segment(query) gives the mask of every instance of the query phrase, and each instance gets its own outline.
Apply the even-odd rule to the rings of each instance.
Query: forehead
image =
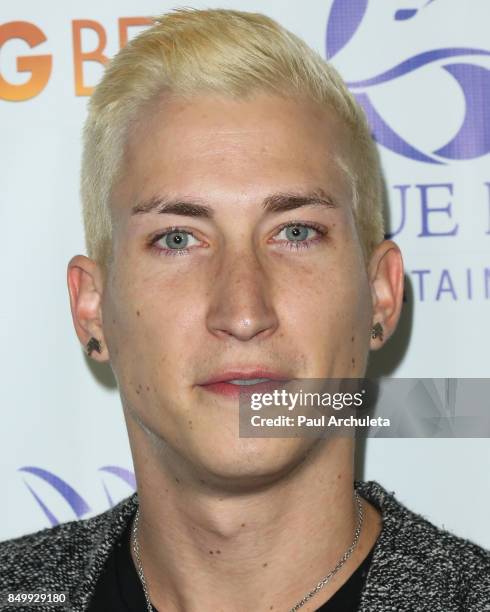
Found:
[[[350,193],[350,182],[342,167],[349,166],[349,142],[347,130],[336,114],[309,100],[301,100],[260,93],[243,101],[216,95],[200,95],[189,99],[173,95],[166,95],[152,101],[140,115],[129,131],[125,149],[124,168],[118,191],[132,204],[143,198],[154,197],[160,191],[202,196],[204,191],[212,198],[232,199],[261,197],[276,189],[296,191],[302,189],[323,188],[340,199]]]

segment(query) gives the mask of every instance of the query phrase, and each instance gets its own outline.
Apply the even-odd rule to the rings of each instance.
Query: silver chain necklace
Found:
[[[290,609],[290,612],[295,612],[305,605],[308,601],[322,589],[341,568],[350,557],[358,544],[363,522],[363,509],[361,499],[355,488],[354,493],[357,504],[357,523],[354,538],[350,547],[346,550],[333,569],[308,593]],[[139,508],[138,506],[134,520],[132,533],[133,539],[133,549],[137,563],[137,571],[143,590],[146,602],[148,612],[153,612],[153,608],[151,602],[143,570],[139,549],[139,545],[137,535],[139,515]]]

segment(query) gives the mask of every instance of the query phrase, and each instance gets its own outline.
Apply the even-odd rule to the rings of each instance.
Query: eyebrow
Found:
[[[174,199],[170,199],[163,196],[155,196],[132,207],[130,215],[144,214],[153,212],[159,214],[172,214],[184,216],[207,218],[213,218],[214,212],[209,206],[202,204],[195,200],[188,200],[180,198]],[[278,213],[300,208],[306,206],[320,206],[328,208],[338,208],[335,200],[328,194],[323,189],[319,188],[307,193],[278,193],[272,194],[263,199],[262,206],[266,212]]]

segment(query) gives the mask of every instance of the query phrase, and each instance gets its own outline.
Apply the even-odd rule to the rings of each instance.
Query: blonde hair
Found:
[[[137,116],[143,105],[164,91],[191,96],[200,92],[213,92],[245,99],[258,90],[285,96],[295,95],[313,100],[337,113],[349,128],[352,141],[353,158],[349,167],[344,167],[352,182],[354,215],[366,262],[375,245],[383,240],[382,185],[378,154],[363,112],[334,68],[308,47],[303,41],[270,18],[260,14],[220,9],[209,10],[179,9],[155,19],[153,25],[131,41],[110,62],[101,81],[92,95],[84,131],[84,145],[81,179],[81,190],[87,254],[104,268],[108,265],[112,252],[112,228],[110,208],[111,191],[121,167],[126,135],[130,124]]]

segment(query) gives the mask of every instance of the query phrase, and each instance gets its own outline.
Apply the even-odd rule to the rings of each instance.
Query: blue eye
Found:
[[[292,224],[283,228],[277,235],[278,239],[283,239],[292,242],[304,242],[308,240],[316,237],[319,233],[319,231],[312,227],[306,225],[300,224]]]
[[[293,241],[302,241],[306,240],[309,236],[308,235],[311,230],[312,229],[307,227],[298,225],[292,225],[294,226],[289,226],[285,228],[285,234],[287,239]]]
[[[305,249],[314,246],[326,241],[328,231],[326,227],[309,222],[297,222],[291,221],[278,230],[272,240],[279,246],[293,250]]]
[[[175,254],[186,253],[190,246],[198,245],[199,241],[189,232],[185,230],[177,228],[174,228],[160,234],[152,240],[151,244],[155,250],[168,254]]]
[[[173,249],[182,249],[188,247],[189,237],[189,233],[182,231],[173,231],[168,233],[164,236],[165,240],[165,244],[168,248]]]

